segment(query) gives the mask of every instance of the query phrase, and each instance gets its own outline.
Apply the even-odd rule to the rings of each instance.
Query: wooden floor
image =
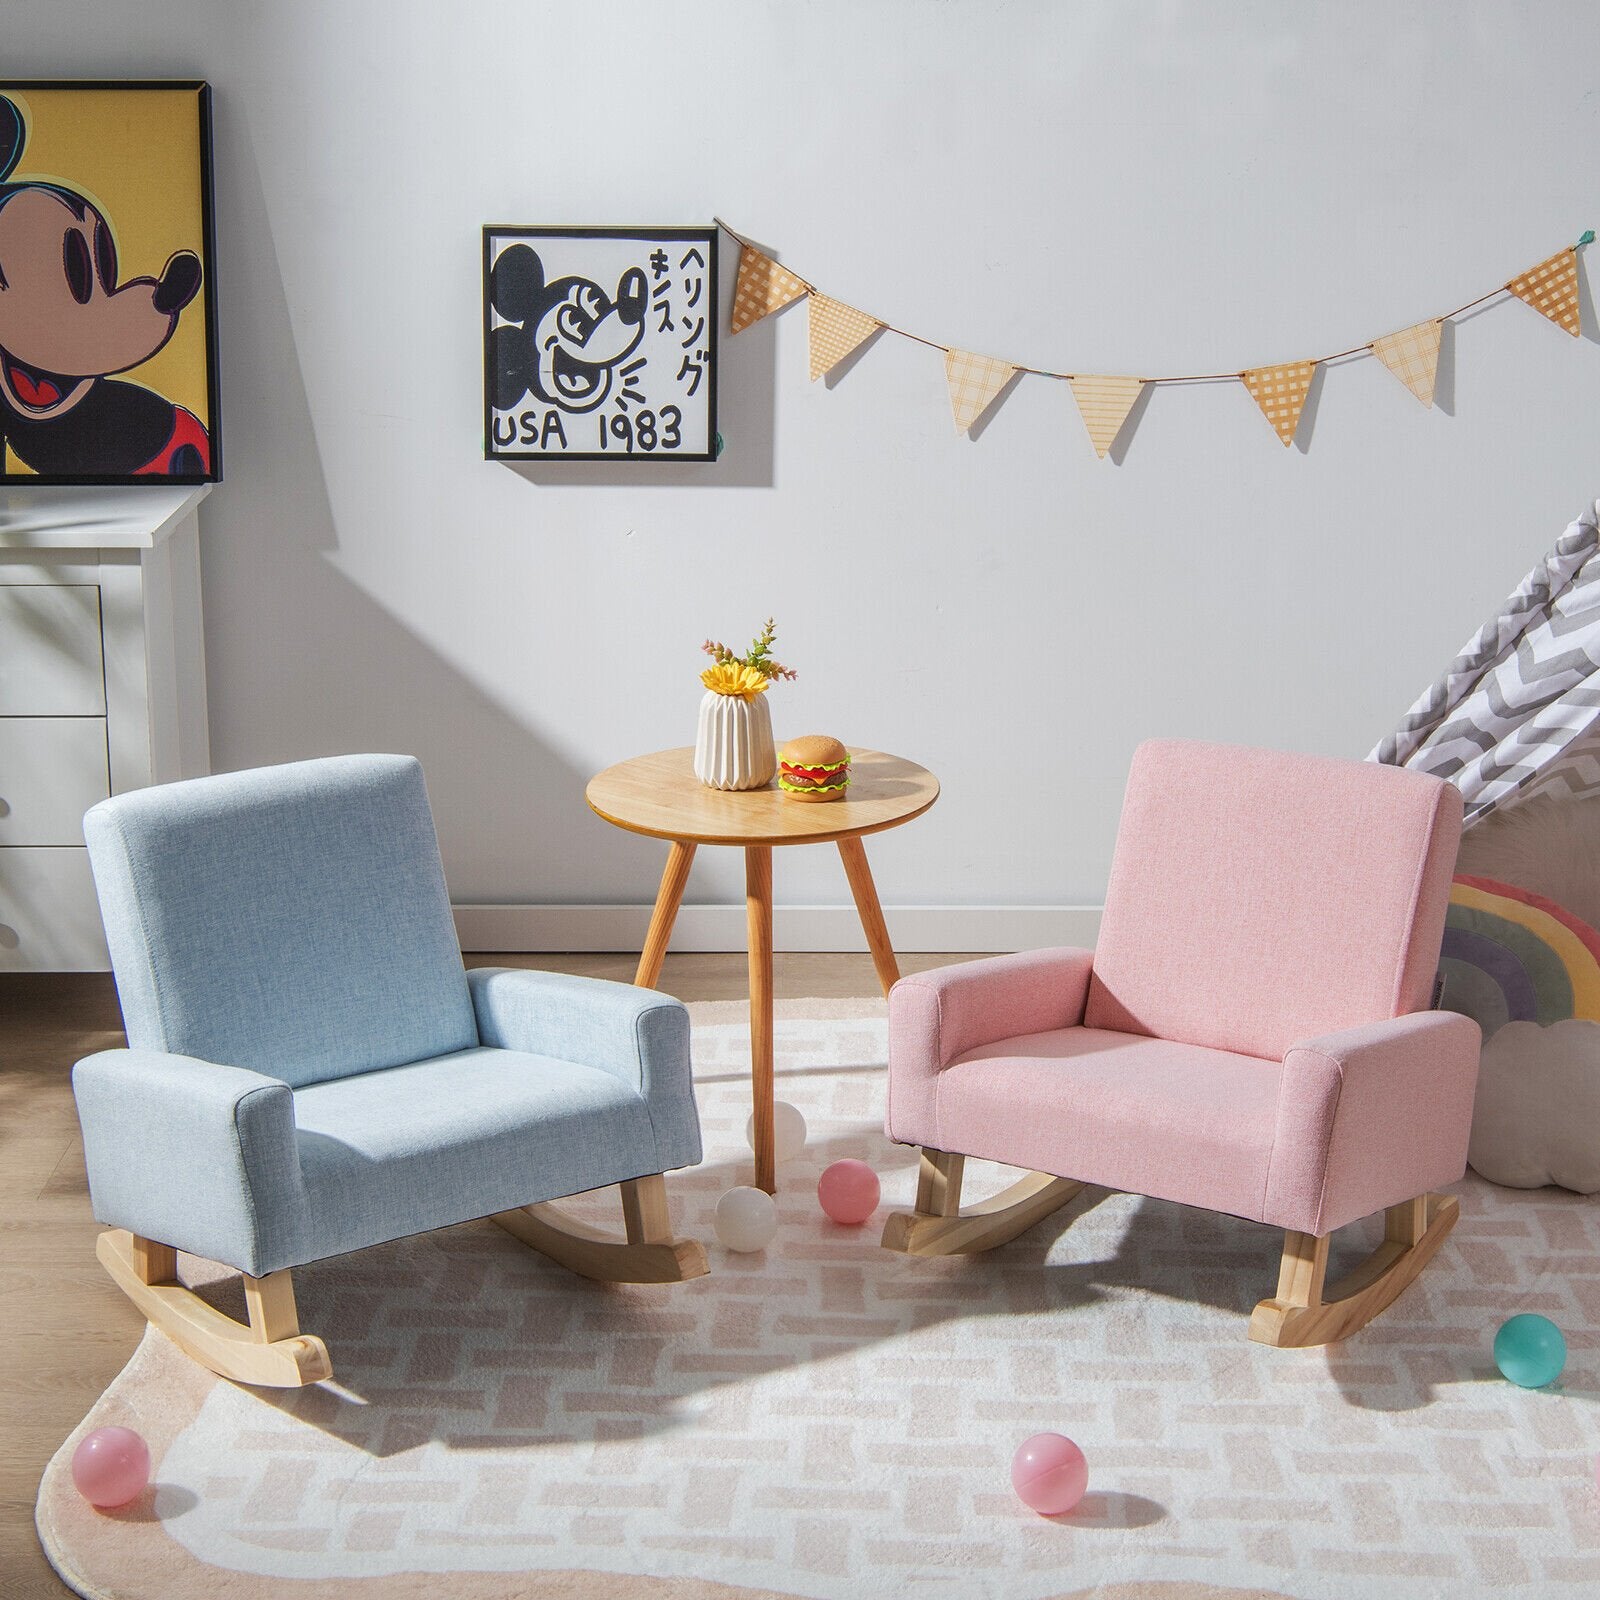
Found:
[[[48,1459],[132,1354],[144,1323],[94,1259],[95,1235],[70,1084],[71,1064],[86,1054],[125,1042],[110,975],[8,975],[0,975],[0,1228],[0,1349],[6,1352],[0,1372],[0,1595],[6,1600],[56,1600],[71,1593],[52,1573],[38,1546],[32,1520],[37,1484]],[[779,998],[868,996],[879,994],[870,956],[779,954],[775,959],[775,992]],[[747,992],[743,955],[669,955],[660,987],[686,1000],[743,999]],[[636,957],[626,955],[522,956],[470,956],[467,963],[529,966],[631,981]],[[960,959],[954,956],[910,956],[900,962],[908,973]]]

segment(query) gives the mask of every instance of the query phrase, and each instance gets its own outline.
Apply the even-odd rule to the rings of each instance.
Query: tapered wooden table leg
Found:
[[[654,988],[657,983],[696,849],[695,843],[673,840],[670,845],[668,860],[662,877],[654,909],[634,981],[637,986]]]
[[[756,1185],[770,1194],[776,1191],[775,1174],[772,945],[773,931],[771,847],[766,845],[746,846],[747,925]]]
[[[884,995],[901,976],[861,839],[857,837],[839,838],[838,847]]]

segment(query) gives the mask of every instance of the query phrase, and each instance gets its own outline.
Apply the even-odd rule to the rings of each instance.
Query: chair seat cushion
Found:
[[[937,1077],[938,1130],[943,1149],[1262,1221],[1275,1131],[1281,1065],[1251,1056],[1104,1029],[1073,1027],[1009,1038],[962,1054]]]
[[[631,1085],[606,1070],[530,1053],[479,1047],[367,1074],[306,1086],[295,1091],[296,1135],[306,1194],[307,1224],[300,1260],[312,1260],[660,1170],[648,1107]]]

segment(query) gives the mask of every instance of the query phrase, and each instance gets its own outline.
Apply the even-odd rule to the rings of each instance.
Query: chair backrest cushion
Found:
[[[1428,1008],[1463,815],[1459,790],[1438,778],[1379,764],[1184,741],[1150,741],[1136,751],[1128,783],[1086,1008],[1086,1025],[1158,1037],[1278,1060],[1294,1044],[1335,1030]]]
[[[130,1044],[258,1070],[298,1086],[469,1048],[479,1042],[420,765],[410,756],[360,755],[315,760],[180,782],[125,793],[94,806],[85,817],[85,831]]]

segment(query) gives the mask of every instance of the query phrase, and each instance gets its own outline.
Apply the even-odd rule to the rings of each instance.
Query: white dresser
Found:
[[[211,490],[205,488],[10,488],[0,489],[0,971],[105,970],[109,963],[80,824],[85,809],[112,793],[210,771],[196,508]]]

